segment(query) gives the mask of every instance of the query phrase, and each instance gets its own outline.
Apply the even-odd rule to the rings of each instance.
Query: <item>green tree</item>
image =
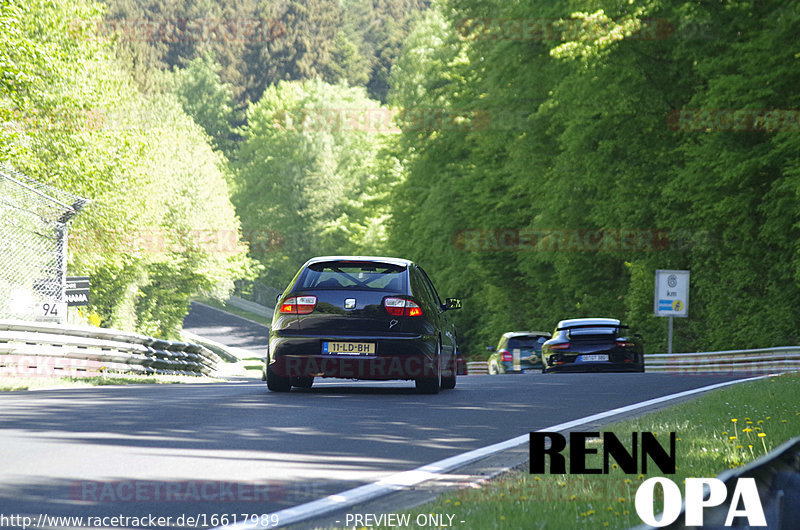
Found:
[[[231,291],[234,279],[249,272],[244,248],[239,239],[239,224],[229,198],[224,158],[212,150],[203,131],[184,112],[174,95],[143,96],[117,59],[113,43],[96,34],[101,13],[97,5],[84,0],[57,2],[34,0],[21,9],[4,4],[0,21],[13,17],[16,29],[5,36],[14,51],[3,56],[16,80],[0,85],[0,107],[12,110],[3,117],[3,129],[15,131],[0,138],[1,158],[30,176],[91,199],[93,203],[77,217],[72,227],[70,271],[89,274],[93,280],[93,308],[100,314],[103,324],[168,336],[179,330],[189,297],[202,291],[221,297]],[[214,237],[225,237],[224,245],[215,241]]]
[[[185,68],[176,70],[174,74],[172,90],[177,96],[185,112],[199,124],[212,140],[213,146],[228,156],[232,155],[236,140],[233,127],[236,122],[233,94],[230,86],[222,82],[218,73],[219,66],[209,54],[192,60]]]
[[[276,286],[285,285],[305,260],[315,255],[377,252],[384,242],[382,225],[387,214],[385,198],[393,169],[391,161],[379,160],[383,131],[387,126],[388,111],[366,97],[364,90],[343,85],[330,85],[318,80],[302,82],[282,82],[267,89],[260,101],[250,107],[241,147],[237,155],[237,187],[235,202],[251,247],[251,254],[265,267],[263,275],[266,282]]]

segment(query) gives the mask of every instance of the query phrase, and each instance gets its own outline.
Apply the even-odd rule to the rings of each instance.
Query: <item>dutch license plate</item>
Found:
[[[354,355],[375,355],[375,343],[359,342],[349,342],[327,341],[323,343],[323,354]]]
[[[590,362],[609,361],[609,357],[608,354],[591,354],[587,355],[581,355],[580,358],[581,362]]]

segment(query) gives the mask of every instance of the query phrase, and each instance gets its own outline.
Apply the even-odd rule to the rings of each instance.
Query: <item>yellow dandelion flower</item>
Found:
[[[593,515],[595,514],[595,510],[591,509],[586,512],[587,515]]]
[[[723,430],[722,435],[728,435],[728,431],[724,431]]]
[[[577,498],[577,496],[573,494],[573,495],[570,496],[570,500],[576,500]]]
[[[451,500],[450,499],[446,499],[445,502],[446,503],[451,503]]]
[[[784,423],[787,423],[787,420],[783,419],[785,420],[781,420],[783,424]]]
[[[604,524],[605,527],[608,527],[609,525],[608,521],[607,523],[606,521]]]
[[[535,481],[539,481],[543,480],[541,478],[537,476],[537,477],[534,478]]]
[[[766,420],[770,420],[771,418],[771,416],[766,416]]]
[[[731,440],[731,441],[736,439],[738,437],[734,436],[729,436],[729,440]]]
[[[500,517],[500,520],[505,520],[505,518],[502,514]]]
[[[460,501],[456,501],[454,504],[454,506],[460,506],[461,504],[461,502]]]
[[[736,423],[738,420],[739,419],[733,418],[730,420],[734,423]]]
[[[609,512],[613,511],[613,509],[610,505],[607,509]]]
[[[758,419],[757,424],[763,424],[764,422],[763,420],[759,420]]]
[[[639,480],[640,480],[644,479],[644,475],[643,474],[639,474],[637,478]]]
[[[766,434],[762,432],[760,433],[758,433],[758,437],[762,438],[767,436],[766,435]]]
[[[632,481],[629,479],[625,479],[624,482],[626,484],[630,484]]]
[[[753,432],[753,429],[749,428],[745,428],[744,430],[743,428],[743,433],[749,432]]]
[[[626,502],[626,498],[624,497],[619,497],[618,500],[618,502]]]

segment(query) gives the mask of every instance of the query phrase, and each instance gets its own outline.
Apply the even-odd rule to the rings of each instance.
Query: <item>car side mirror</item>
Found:
[[[487,345],[486,350],[490,352],[494,352],[495,351],[494,347],[490,346],[488,346]]]
[[[279,293],[278,295],[277,293],[275,300],[276,304],[277,304],[281,297],[283,293]]]
[[[449,310],[460,309],[461,309],[462,305],[462,303],[461,299],[455,298],[447,298],[445,302],[445,309]]]

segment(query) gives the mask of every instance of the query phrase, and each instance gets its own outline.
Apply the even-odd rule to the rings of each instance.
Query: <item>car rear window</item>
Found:
[[[547,340],[545,337],[536,338],[530,337],[524,337],[522,338],[510,338],[508,344],[508,348],[531,349],[541,349],[541,345]]]
[[[297,282],[296,289],[309,290],[307,289],[373,290],[403,292],[407,291],[406,266],[375,262],[348,262],[322,262],[309,265],[303,272]]]

